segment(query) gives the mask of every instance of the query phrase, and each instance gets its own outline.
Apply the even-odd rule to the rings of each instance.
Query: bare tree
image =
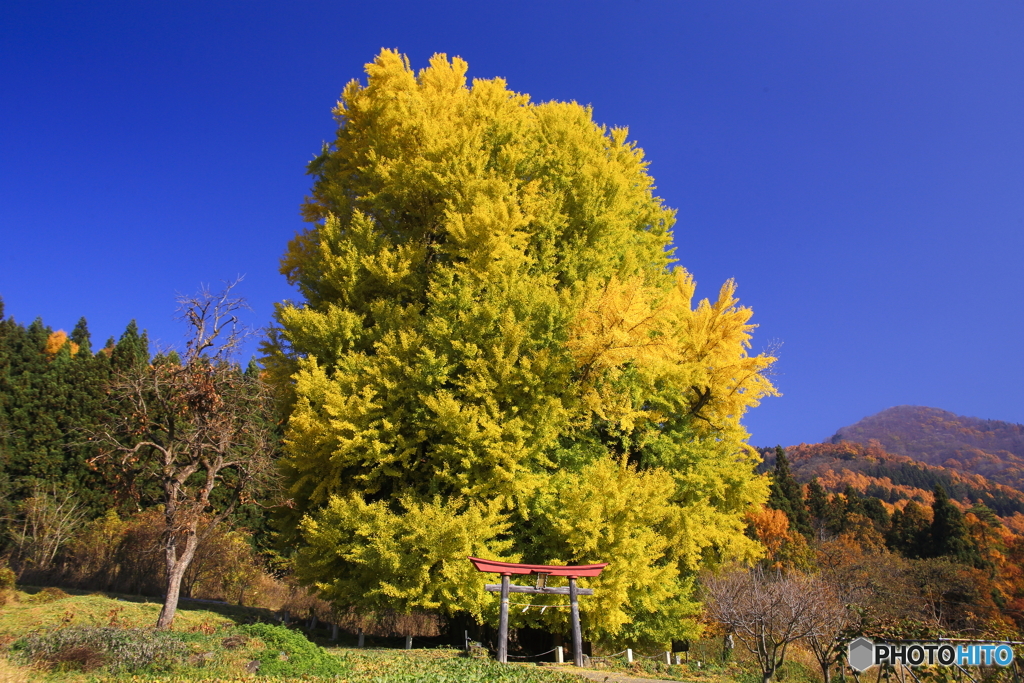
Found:
[[[853,632],[860,622],[860,615],[852,607],[853,596],[847,591],[848,587],[826,579],[819,579],[821,590],[812,608],[817,612],[816,619],[820,627],[807,635],[807,642],[823,673],[823,683],[830,683],[832,668],[841,662],[844,655],[846,645],[853,637]]]
[[[796,572],[787,574],[766,572],[760,567],[747,571],[733,571],[706,578],[705,583],[708,594],[707,608],[709,616],[725,625],[756,658],[761,670],[763,683],[768,683],[785,660],[789,645],[796,641],[814,636],[823,637],[827,634],[830,611],[822,608],[822,598],[828,591],[827,584],[816,577]]]
[[[245,373],[231,360],[243,334],[237,315],[246,306],[244,300],[231,294],[237,280],[215,294],[205,287],[193,296],[179,297],[179,311],[189,330],[184,355],[159,356],[152,362],[141,362],[112,381],[109,393],[113,402],[109,424],[93,435],[101,450],[94,462],[115,468],[127,488],[136,492],[147,484],[159,486],[164,509],[165,528],[162,543],[166,572],[166,595],[156,627],[169,628],[175,616],[182,580],[200,542],[271,476],[275,443],[270,401],[262,382],[254,373]]]
[[[19,515],[6,521],[10,523],[9,534],[14,545],[19,563],[19,575],[29,568],[44,571],[49,569],[59,551],[70,539],[84,518],[85,512],[74,495],[53,485],[49,491],[37,484],[34,488],[32,495],[19,505]]]

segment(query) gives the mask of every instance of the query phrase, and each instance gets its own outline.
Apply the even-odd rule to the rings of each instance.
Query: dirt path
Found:
[[[573,667],[565,667],[559,666],[550,668],[576,675],[600,683],[680,683],[679,681],[651,678],[643,678],[616,672],[585,669]]]

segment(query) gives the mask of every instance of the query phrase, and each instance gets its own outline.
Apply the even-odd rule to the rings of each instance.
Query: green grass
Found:
[[[402,651],[345,649],[339,653],[350,668],[349,680],[353,683],[552,683],[580,683],[580,678],[568,673],[530,664],[512,664],[502,665],[490,660],[462,657],[459,651],[447,649]]]
[[[17,681],[85,683],[96,681],[132,682],[153,681],[245,681],[252,683],[291,681],[334,681],[346,683],[579,683],[580,679],[568,673],[528,664],[501,665],[489,660],[464,658],[455,650],[362,650],[342,648],[323,648],[310,642],[301,632],[266,623],[251,623],[255,618],[271,616],[263,611],[204,604],[182,604],[170,634],[151,630],[162,605],[142,599],[98,594],[71,594],[52,589],[20,591],[0,609],[0,683]],[[258,671],[249,673],[258,661]]]
[[[128,628],[148,628],[155,624],[163,603],[151,598],[118,594],[92,593],[84,591],[26,587],[15,592],[15,600],[0,608],[0,639],[12,635],[20,635],[36,629],[46,630],[68,626],[118,626]],[[179,604],[174,625],[174,631],[195,631],[260,620],[271,621],[272,613],[268,610],[227,605],[213,605],[182,600]]]

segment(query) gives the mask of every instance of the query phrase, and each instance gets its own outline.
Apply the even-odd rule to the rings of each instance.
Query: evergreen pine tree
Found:
[[[808,484],[806,495],[806,506],[811,516],[819,520],[825,520],[828,503],[826,492],[816,477],[813,477]]]
[[[838,534],[846,530],[848,526],[847,513],[848,515],[848,501],[839,493],[831,495],[825,508],[824,520],[826,529],[833,533]]]
[[[776,446],[776,458],[768,502],[769,507],[782,511],[787,515],[791,529],[795,529],[808,538],[812,536],[812,529],[800,486],[793,477],[790,471],[788,460],[781,446]]]
[[[924,508],[912,499],[906,504],[901,513],[898,509],[892,516],[890,523],[890,531],[887,537],[887,545],[893,550],[909,558],[919,558],[928,555],[930,524]]]
[[[873,521],[877,529],[884,534],[890,523],[890,516],[882,502],[879,498],[872,496],[863,496],[858,500],[860,501],[859,512]]]
[[[98,514],[115,504],[112,490],[88,464],[92,452],[85,435],[103,412],[104,385],[109,377],[109,361],[106,355],[89,353],[89,333],[84,319],[80,320],[71,336],[57,349],[53,343],[62,337],[38,319],[26,327],[11,319],[0,321],[0,501],[0,514],[10,516],[17,502],[30,494],[36,485],[57,486],[74,492],[91,513]],[[78,352],[72,356],[72,343],[78,345]]]
[[[929,555],[935,557],[948,557],[958,562],[977,566],[981,565],[981,558],[977,548],[971,538],[962,512],[950,500],[944,488],[937,484],[935,488],[935,499],[932,505],[933,519],[930,531],[931,542]]]
[[[78,345],[79,349],[78,354],[84,357],[92,355],[91,348],[91,337],[85,316],[79,319],[69,338],[73,342]]]
[[[113,349],[111,359],[115,371],[125,371],[140,363],[147,363],[150,359],[148,344],[148,336],[145,331],[140,335],[134,319],[128,325]]]

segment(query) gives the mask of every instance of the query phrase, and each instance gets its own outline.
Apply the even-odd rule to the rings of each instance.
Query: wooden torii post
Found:
[[[576,588],[576,580],[580,577],[597,577],[609,563],[573,566],[534,565],[502,562],[469,557],[470,561],[478,571],[501,574],[502,584],[485,584],[486,591],[501,593],[498,652],[498,662],[507,663],[508,618],[509,592],[549,595],[554,594],[569,594],[571,606],[572,630],[574,664],[579,667],[583,666],[582,639],[578,600],[578,595],[593,595],[593,590]],[[537,575],[536,587],[510,585],[510,575],[531,575]],[[547,576],[564,576],[569,578],[569,587],[546,587]]]

